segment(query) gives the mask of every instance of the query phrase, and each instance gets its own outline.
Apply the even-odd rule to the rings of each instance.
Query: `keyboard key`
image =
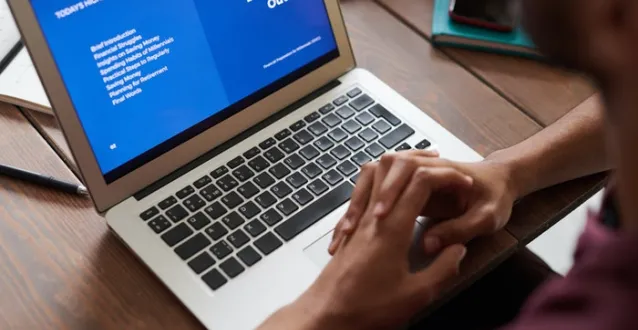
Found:
[[[271,192],[277,196],[278,198],[282,198],[288,195],[292,192],[292,190],[284,181],[277,183],[276,185],[271,188]]]
[[[414,146],[416,147],[414,148],[422,150],[427,148],[431,146],[431,143],[426,139],[425,139]]]
[[[279,211],[284,215],[288,215],[294,212],[298,209],[298,206],[288,198],[284,200],[276,206]]]
[[[322,178],[331,185],[335,185],[344,179],[343,176],[333,169],[334,170],[331,170],[325,174],[324,174]]]
[[[276,141],[272,138],[268,138],[268,139],[260,143],[259,146],[262,150],[266,150],[275,145],[276,143]]]
[[[360,167],[369,162],[373,160],[367,154],[363,152],[358,152],[360,153],[355,154],[351,159],[354,163],[360,166]]]
[[[340,97],[334,100],[333,103],[337,106],[339,106],[349,101],[347,96],[340,96]]]
[[[140,218],[145,221],[146,221],[159,214],[159,210],[155,207],[152,207],[148,209],[140,214]]]
[[[410,150],[411,148],[411,147],[408,143],[404,143],[400,145],[394,150],[398,152],[401,151]]]
[[[164,210],[177,203],[177,199],[173,196],[170,196],[159,203],[158,205],[160,208],[160,209]]]
[[[334,144],[331,140],[324,136],[315,141],[314,145],[322,151],[326,151],[333,147],[335,145]]]
[[[226,216],[222,218],[222,222],[231,230],[235,229],[244,223],[246,221],[236,212],[232,212]]]
[[[254,172],[247,167],[246,165],[242,165],[233,171],[233,175],[239,180],[242,182],[244,182],[254,176]]]
[[[166,216],[174,222],[178,222],[188,216],[188,211],[181,206],[181,205],[177,205],[167,211],[166,212]]]
[[[284,160],[284,163],[293,170],[294,170],[302,166],[306,163],[299,155],[295,154],[294,154]]]
[[[232,253],[233,250],[229,244],[222,240],[218,243],[214,245],[213,246],[210,250],[217,259],[220,260],[224,259],[227,256]]]
[[[266,208],[273,205],[277,200],[270,192],[266,191],[261,194],[255,198],[255,201],[260,204],[263,208]]]
[[[354,186],[348,182],[344,182],[336,188],[314,202],[308,205],[295,215],[278,226],[275,230],[284,240],[289,241],[324,217],[335,209],[343,204],[350,199]]]
[[[239,210],[246,219],[249,220],[261,212],[261,211],[257,205],[251,201],[250,201],[240,207]]]
[[[291,132],[287,129],[285,129],[279,132],[280,133],[275,134],[275,138],[279,141],[281,141],[285,139],[286,138],[291,135]]]
[[[380,157],[383,153],[384,155],[385,151],[386,150],[376,143],[373,143],[365,149],[366,152],[374,158],[377,158]]]
[[[355,110],[360,111],[373,104],[374,100],[369,96],[365,94],[363,94],[351,102],[350,101],[350,106],[355,109]]]
[[[303,188],[293,194],[293,198],[302,206],[303,206],[307,204],[315,198],[305,189]]]
[[[308,127],[308,130],[316,136],[318,136],[324,133],[328,130],[328,128],[320,122],[316,122]]]
[[[340,160],[342,160],[348,157],[352,153],[348,149],[341,145],[339,145],[333,149],[330,153],[335,157]]]
[[[228,170],[225,166],[221,166],[212,172],[211,175],[214,178],[212,179],[217,179],[226,174],[227,172],[228,174]]]
[[[198,212],[198,213],[188,218],[187,221],[195,230],[199,230],[205,227],[211,223],[211,222],[206,215],[201,212]]]
[[[250,246],[248,246],[241,251],[237,253],[237,257],[245,264],[249,267],[255,264],[262,259],[258,252],[257,252]]]
[[[307,130],[303,130],[301,131],[300,131],[293,136],[294,139],[302,145],[303,145],[307,144],[313,140],[314,140],[314,138]]]
[[[379,120],[372,126],[375,130],[381,134],[384,134],[390,130],[393,127],[383,120]]]
[[[193,195],[185,200],[184,204],[189,211],[194,212],[200,209],[206,205],[206,203],[201,197],[197,195]]]
[[[358,173],[352,177],[351,177],[350,181],[354,184],[356,184],[357,181],[361,173],[360,171],[359,173]]]
[[[346,162],[341,163],[337,168],[338,171],[345,176],[349,176],[357,171],[357,166],[355,166],[352,162],[348,161],[344,161]]]
[[[318,158],[316,162],[320,165],[325,169],[328,169],[336,164],[338,162],[329,154],[325,154]]]
[[[257,237],[267,229],[265,225],[258,220],[256,219],[249,223],[244,227],[247,232],[253,237]]]
[[[188,263],[189,267],[197,274],[200,274],[215,264],[215,260],[206,252],[203,252],[203,253],[199,255],[193,259]]]
[[[236,157],[229,162],[228,161],[227,166],[233,169],[237,167],[245,162],[245,160],[243,157],[239,156]]]
[[[285,153],[289,154],[299,149],[299,145],[291,139],[288,139],[283,142],[279,144],[279,146]]]
[[[236,192],[232,192],[222,197],[221,201],[230,209],[231,209],[237,206],[243,202],[243,200]]]
[[[180,223],[180,224],[171,229],[161,236],[165,243],[172,247],[176,245],[185,239],[193,233],[190,227],[189,227],[184,223]]]
[[[272,233],[267,233],[259,239],[255,241],[254,245],[265,255],[268,255],[284,244]]]
[[[286,178],[286,180],[290,185],[296,189],[304,185],[304,184],[308,182],[308,181],[301,173],[297,172],[293,174]]]
[[[305,122],[300,120],[291,125],[290,128],[293,132],[297,132],[298,131],[304,127],[306,126],[306,124]]]
[[[320,113],[325,115],[326,114],[335,109],[334,105],[330,104],[326,104],[318,110]]]
[[[255,147],[253,147],[244,153],[243,156],[247,159],[251,159],[258,155],[261,152],[259,148]]]
[[[258,185],[263,189],[267,188],[268,187],[274,183],[276,181],[267,173],[262,173],[255,178],[254,181]]]
[[[366,128],[358,134],[359,137],[365,141],[369,143],[374,140],[378,137],[378,134],[373,131],[372,129],[368,128]]]
[[[258,173],[264,170],[270,166],[270,165],[267,160],[262,157],[263,156],[259,156],[253,159],[254,160],[249,161],[249,165],[254,171]]]
[[[359,138],[355,137],[351,137],[350,139],[345,142],[345,145],[349,147],[352,151],[356,151],[360,149],[364,146],[364,144]]]
[[[200,189],[205,186],[212,182],[212,179],[208,176],[207,175],[203,177],[194,182],[193,185],[198,189]]]
[[[273,147],[273,148],[265,152],[265,155],[268,160],[272,163],[275,163],[282,159],[285,156],[283,152],[276,147]]]
[[[237,191],[245,198],[248,199],[255,195],[259,192],[259,188],[257,188],[252,182],[248,182],[239,187]]]
[[[210,240],[202,233],[199,233],[194,236],[181,245],[176,248],[175,251],[184,261],[188,259],[202,250],[211,244]]]
[[[280,179],[288,175],[291,171],[285,166],[281,163],[278,163],[269,169],[269,172],[273,175],[278,179]]]
[[[409,137],[415,133],[413,129],[406,124],[404,124],[399,127],[385,136],[379,139],[379,143],[385,147],[386,149],[390,149]]]
[[[201,190],[201,195],[209,202],[211,202],[222,195],[222,192],[218,189],[212,184]]]
[[[219,266],[225,274],[231,278],[234,278],[243,272],[245,269],[236,259],[231,257],[231,258],[224,262]]]
[[[307,187],[309,188],[312,193],[318,196],[322,194],[330,188],[320,179],[317,179],[309,184]]]
[[[327,116],[322,119],[322,122],[331,128],[336,126],[342,122],[342,121],[340,118],[333,114],[328,114]]]
[[[239,248],[248,243],[250,239],[249,238],[241,229],[239,229],[229,235],[228,235],[227,239],[235,248]]]
[[[360,88],[355,88],[353,89],[346,94],[351,98],[353,98],[361,94],[362,92]]]
[[[373,122],[375,119],[374,117],[367,112],[363,112],[358,115],[355,118],[361,125],[366,126]]]
[[[299,152],[305,159],[310,160],[311,160],[319,155],[319,151],[315,149],[312,145],[308,145],[300,150]]]
[[[176,193],[176,196],[181,199],[183,199],[187,197],[195,191],[193,187],[191,186],[187,186]]]
[[[316,177],[322,173],[322,169],[318,167],[315,163],[311,163],[302,168],[302,172],[310,179],[312,179]]]
[[[351,117],[355,114],[355,111],[350,108],[350,107],[346,105],[338,109],[336,112],[341,118],[346,119],[350,118]]]
[[[344,123],[341,127],[346,131],[351,134],[353,134],[360,130],[363,127],[355,121],[353,120],[349,120],[348,122]]]
[[[219,240],[221,238],[228,233],[228,231],[221,223],[217,222],[214,223],[209,227],[205,229],[206,234],[207,234],[215,241]]]
[[[227,281],[225,277],[216,269],[213,269],[202,277],[202,279],[213,291],[217,290],[224,285]]]
[[[283,218],[280,214],[273,209],[270,209],[264,213],[260,216],[261,220],[265,222],[267,225],[272,226],[276,224],[282,220]]]
[[[398,118],[391,113],[385,108],[379,104],[374,105],[369,111],[374,115],[377,117],[381,117],[394,126],[398,126],[402,122]]]
[[[348,135],[340,128],[336,128],[327,135],[334,140],[336,142],[340,142],[344,140]]]
[[[158,234],[169,228],[172,224],[162,215],[161,215],[147,223],[154,231],[154,232]]]
[[[215,220],[227,213],[227,209],[218,202],[216,202],[206,207],[205,210],[204,210],[208,216]]]
[[[227,192],[233,189],[239,185],[238,181],[230,175],[227,175],[217,181],[217,185],[222,189]]]
[[[318,112],[314,112],[312,113],[304,118],[304,119],[307,123],[311,123],[315,121],[321,117],[321,116]]]

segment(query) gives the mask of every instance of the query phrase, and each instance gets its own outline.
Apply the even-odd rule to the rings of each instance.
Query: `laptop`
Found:
[[[337,0],[255,0],[223,2],[203,0],[57,0],[8,0],[13,13],[97,211],[105,217],[111,229],[205,326],[213,329],[249,329],[257,326],[277,309],[298,297],[316,278],[330,258],[327,252],[332,230],[346,208],[361,166],[386,154],[411,149],[437,148],[443,157],[460,161],[478,161],[479,155],[368,71],[357,68]]]

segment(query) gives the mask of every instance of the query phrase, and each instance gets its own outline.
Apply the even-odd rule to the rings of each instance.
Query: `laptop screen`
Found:
[[[112,182],[337,57],[339,53],[323,0],[54,0],[31,0],[32,6],[106,182]]]

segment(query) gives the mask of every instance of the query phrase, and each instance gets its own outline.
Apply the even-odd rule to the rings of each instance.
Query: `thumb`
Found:
[[[426,231],[424,242],[425,255],[433,255],[439,252],[441,248],[454,244],[464,244],[477,236],[489,231],[491,227],[489,218],[483,210],[479,207],[475,207],[470,209],[462,216],[441,222],[430,229]]]
[[[460,264],[466,255],[467,251],[465,246],[458,244],[447,247],[425,270],[424,270],[413,275],[417,288],[416,292],[419,292],[420,296],[430,302],[436,298],[442,289],[459,275],[460,271]]]

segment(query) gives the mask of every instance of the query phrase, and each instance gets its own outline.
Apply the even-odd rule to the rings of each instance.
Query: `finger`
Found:
[[[445,287],[460,274],[460,264],[466,255],[467,251],[466,247],[462,245],[453,245],[448,247],[424,270],[414,274],[411,283],[413,287],[413,292],[417,293],[419,298],[423,300],[425,303],[429,303],[436,298],[441,290]]]
[[[375,163],[368,163],[362,167],[361,173],[351,197],[350,204],[345,214],[339,222],[333,233],[333,238],[328,250],[328,251],[332,256],[336,252],[344,236],[352,233],[355,229],[358,223],[358,221],[367,208],[374,181],[376,169],[378,165]]]
[[[375,207],[379,201],[379,193],[380,187],[388,173],[393,166],[396,155],[392,155],[388,154],[381,157],[377,164],[378,164],[376,170],[375,177],[371,194],[369,201],[368,208],[370,209]],[[369,218],[372,219],[372,217]]]
[[[401,156],[391,155],[383,157],[392,157],[392,163],[386,175],[382,178],[377,197],[378,202],[376,204],[373,209],[373,215],[377,217],[381,218],[387,215],[398,198],[409,182],[417,165],[416,163],[407,156]]]
[[[496,225],[497,221],[494,217],[494,212],[489,211],[482,207],[473,207],[465,214],[457,218],[441,222],[426,232],[424,240],[424,247],[426,255],[432,255],[438,253],[442,247],[454,244],[464,244],[476,237],[490,233],[496,230]]]

